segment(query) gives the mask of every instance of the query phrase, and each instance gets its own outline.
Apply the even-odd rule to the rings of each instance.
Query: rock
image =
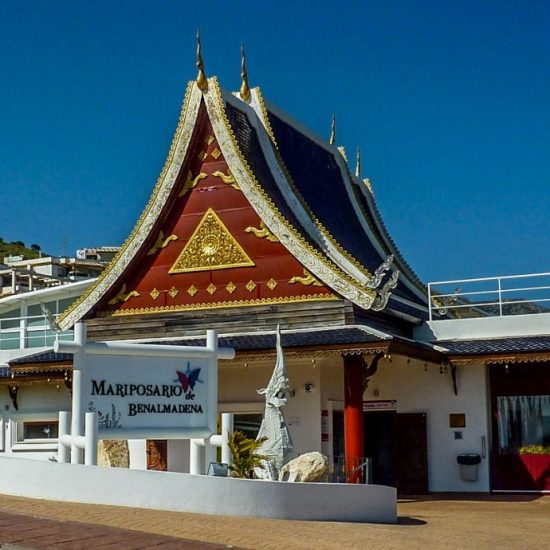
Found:
[[[279,474],[279,481],[284,481],[287,475],[289,482],[308,482],[323,481],[327,472],[328,464],[327,458],[319,452],[310,452],[301,455],[285,464],[282,468]]]
[[[97,462],[98,466],[107,467],[129,468],[129,449],[127,440],[101,440],[98,442],[97,455]]]

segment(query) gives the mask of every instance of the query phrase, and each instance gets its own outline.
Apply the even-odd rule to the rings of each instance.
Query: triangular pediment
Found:
[[[185,246],[175,262],[169,270],[170,274],[224,269],[254,266],[255,264],[227,228],[220,218],[212,208],[208,208]]]

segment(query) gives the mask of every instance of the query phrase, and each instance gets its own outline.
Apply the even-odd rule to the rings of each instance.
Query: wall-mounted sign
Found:
[[[372,401],[363,401],[363,411],[382,410],[393,410],[397,409],[397,400],[374,400]]]

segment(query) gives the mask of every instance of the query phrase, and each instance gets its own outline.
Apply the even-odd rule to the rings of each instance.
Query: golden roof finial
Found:
[[[356,177],[360,177],[361,166],[360,155],[360,149],[358,146],[356,156],[356,168],[355,173]]]
[[[204,69],[204,64],[202,59],[201,50],[200,29],[197,32],[197,59],[196,64],[198,71],[197,75],[196,80],[198,86],[201,91],[206,91],[208,87],[208,84]]]
[[[334,145],[335,141],[336,133],[336,119],[335,114],[333,114],[332,119],[331,128],[331,132],[329,142],[332,145]]]
[[[245,45],[241,44],[241,77],[242,81],[240,89],[240,96],[243,101],[249,101],[251,93],[250,92],[246,67],[246,62],[244,46]]]

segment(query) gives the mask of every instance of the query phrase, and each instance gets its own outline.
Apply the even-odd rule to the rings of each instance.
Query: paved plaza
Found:
[[[334,522],[310,522],[227,517],[82,504],[72,504],[4,496],[0,495],[0,549],[8,550],[59,548],[84,550],[105,548],[122,549],[154,548],[209,549],[223,548],[262,549],[414,549],[418,548],[491,549],[500,547],[510,549],[548,548],[550,537],[550,496],[434,495],[400,500],[398,506],[398,525],[382,525]]]

